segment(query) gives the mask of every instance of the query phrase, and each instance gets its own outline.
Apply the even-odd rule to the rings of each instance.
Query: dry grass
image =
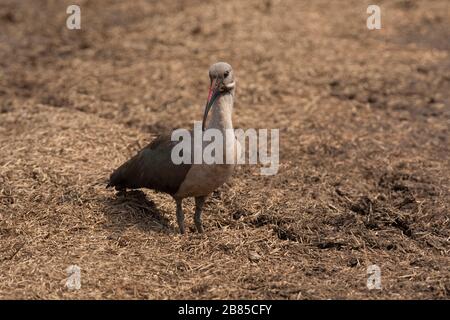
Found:
[[[82,31],[71,31],[64,29],[68,1],[3,1],[0,5],[0,223],[0,298],[267,298],[282,299],[339,298],[374,299],[449,298],[450,281],[449,240],[450,177],[449,146],[450,102],[449,18],[448,1],[381,1],[383,30],[370,32],[365,28],[366,6],[359,1],[157,1],[82,1]],[[147,191],[118,196],[105,188],[105,181],[113,169],[163,129],[191,126],[193,121],[200,119],[206,94],[208,65],[221,59],[233,65],[238,78],[238,93],[234,119],[237,127],[280,128],[281,166],[277,176],[261,177],[256,167],[241,166],[230,183],[212,195],[205,209],[205,235],[193,233],[192,202],[187,206],[189,231],[186,236],[177,235],[173,201],[167,196]],[[66,266],[76,264],[82,268],[82,289],[71,293],[64,288]],[[370,291],[365,287],[367,265],[378,264],[382,271],[382,291]]]

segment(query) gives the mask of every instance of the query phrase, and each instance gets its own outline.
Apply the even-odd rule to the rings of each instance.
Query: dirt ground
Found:
[[[366,26],[368,2],[355,0],[343,1],[258,0],[244,1],[143,1],[81,0],[81,30],[66,29],[66,8],[73,1],[0,1],[0,298],[26,299],[131,299],[242,299],[449,299],[450,291],[450,136],[450,2],[446,0],[376,0],[382,11],[382,29],[370,31]],[[258,166],[241,165],[229,183],[219,189],[207,202],[204,215],[205,234],[196,234],[192,220],[193,200],[186,203],[188,233],[184,236],[178,235],[174,202],[169,196],[146,190],[119,196],[105,186],[109,173],[162,130],[184,127],[192,128],[193,121],[201,119],[209,82],[207,68],[216,61],[228,61],[234,68],[238,84],[233,124],[238,128],[280,128],[280,169],[276,176],[260,176]],[[81,269],[81,290],[69,291],[65,286],[67,266],[78,265]],[[382,290],[368,290],[366,268],[374,263],[381,268]]]

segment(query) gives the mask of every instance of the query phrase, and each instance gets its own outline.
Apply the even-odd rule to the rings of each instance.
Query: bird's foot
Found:
[[[195,225],[196,225],[197,232],[202,233],[204,232],[203,225],[202,227],[202,222],[200,221],[195,221]]]

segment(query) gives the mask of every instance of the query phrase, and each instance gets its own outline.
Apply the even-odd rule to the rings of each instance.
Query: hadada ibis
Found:
[[[171,157],[172,149],[179,141],[171,141],[171,135],[166,134],[159,136],[129,160],[123,164],[112,173],[107,187],[114,187],[119,190],[146,188],[164,192],[171,195],[176,202],[176,214],[180,233],[185,233],[184,216],[182,205],[182,199],[194,196],[196,205],[194,219],[197,231],[203,232],[201,216],[203,207],[206,197],[228,180],[234,171],[235,163],[226,162],[209,164],[203,163],[199,164],[191,163],[174,164]],[[234,135],[232,120],[232,115],[235,92],[235,82],[232,68],[228,63],[220,62],[212,65],[209,70],[210,88],[203,118],[203,130],[214,129],[220,130],[223,136],[232,139],[233,143],[224,143],[224,155],[231,154],[235,157],[239,157],[240,148],[239,143]],[[211,109],[211,118],[206,126],[208,114]],[[228,135],[232,131],[232,138]]]

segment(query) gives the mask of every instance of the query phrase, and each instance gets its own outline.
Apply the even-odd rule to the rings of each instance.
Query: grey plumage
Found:
[[[177,165],[172,162],[171,157],[172,148],[177,144],[177,141],[171,141],[170,135],[165,134],[159,136],[132,158],[124,163],[111,174],[108,187],[114,187],[118,190],[145,188],[152,189],[174,195],[178,190],[185,178],[192,164],[181,164]]]

